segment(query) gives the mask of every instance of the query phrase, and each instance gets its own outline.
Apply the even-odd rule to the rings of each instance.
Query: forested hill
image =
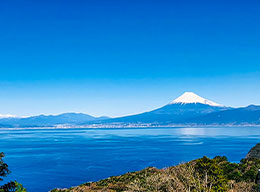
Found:
[[[190,162],[163,169],[159,169],[152,167],[147,168],[143,170],[109,178],[95,182],[86,183],[79,186],[68,189],[55,189],[51,192],[99,192],[103,191],[116,192],[136,192],[134,191],[145,192],[149,191],[152,192],[184,192],[191,191],[195,192],[204,191],[217,192],[221,191],[234,192],[254,192],[258,191],[258,168],[260,168],[260,160],[254,156],[247,155],[247,157],[241,160],[240,163],[233,163],[228,161],[226,157],[218,156],[212,159],[205,157],[191,161]],[[255,154],[260,145],[258,145],[257,150],[254,147],[249,154]]]

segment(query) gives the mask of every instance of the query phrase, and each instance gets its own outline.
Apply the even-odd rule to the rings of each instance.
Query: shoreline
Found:
[[[131,125],[102,125],[96,126],[98,125],[80,126],[68,126],[42,127],[6,127],[0,128],[0,130],[44,130],[44,129],[48,130],[52,130],[71,129],[146,129],[144,128],[150,129],[165,128],[163,129],[182,128],[188,128],[192,129],[196,128],[200,129],[207,128],[250,128],[260,128],[260,125],[251,124],[245,125],[230,125],[224,124],[226,125],[133,125],[135,126]]]

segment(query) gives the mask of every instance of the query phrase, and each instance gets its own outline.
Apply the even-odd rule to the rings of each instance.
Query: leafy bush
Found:
[[[0,192],[26,192],[26,190],[22,185],[15,181],[13,181],[8,183],[1,186],[0,187]],[[4,159],[4,153],[0,153],[0,181],[3,181],[3,177],[6,177],[10,172],[8,168],[8,166],[5,162],[4,164],[3,157]]]
[[[257,181],[257,172],[260,167],[260,159],[244,159],[239,163],[229,163],[226,157],[218,156],[212,159],[205,157],[186,163],[164,169],[149,168],[139,171],[105,179],[97,182],[88,183],[68,189],[56,189],[51,192],[96,192],[100,191],[119,192],[174,192],[237,192],[243,191],[246,192],[254,192],[258,191]]]

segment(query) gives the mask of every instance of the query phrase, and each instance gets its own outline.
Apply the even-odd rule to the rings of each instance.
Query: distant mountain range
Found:
[[[55,115],[43,115],[35,116],[24,118],[4,118],[0,119],[0,127],[45,127],[60,126],[64,126],[83,124],[90,121],[98,121],[107,119],[110,117],[101,116],[103,117],[94,117],[86,114],[80,113],[63,113],[65,114]]]
[[[58,115],[48,115],[50,116],[43,115],[24,118],[12,118],[14,117],[0,119],[0,127],[73,127],[112,127],[115,125],[117,127],[146,125],[147,126],[160,126],[197,125],[201,126],[216,125],[229,125],[233,126],[250,125],[260,125],[260,106],[251,105],[246,107],[236,108],[228,107],[203,98],[191,92],[187,92],[182,95],[168,104],[160,108],[147,112],[118,118],[100,117],[94,117],[86,114],[78,113],[66,113]]]
[[[223,111],[217,112],[212,113],[197,117],[192,117],[194,118],[189,119],[188,123],[193,123],[202,125],[205,124],[205,125],[210,124],[224,124],[243,125],[249,124],[254,125],[260,125],[260,106],[252,105],[248,105],[250,106],[244,107],[231,109]]]
[[[164,106],[160,108],[147,112],[135,115],[111,119],[102,122],[113,122],[136,123],[153,123],[164,124],[181,123],[186,121],[192,118],[201,116],[207,114],[226,110],[230,109],[230,108],[213,102],[209,100],[203,98],[191,92],[187,92],[175,100]]]

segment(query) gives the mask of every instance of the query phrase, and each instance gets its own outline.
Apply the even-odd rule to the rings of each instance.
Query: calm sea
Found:
[[[149,166],[154,166],[160,168],[174,165],[204,156],[213,157],[217,155],[226,155],[230,161],[237,162],[246,155],[250,148],[260,141],[260,128],[249,127],[245,128],[172,128],[108,129],[49,129],[27,130],[0,130],[0,150],[6,154],[5,160],[8,164],[12,172],[5,181],[9,179],[15,179],[26,187],[29,192],[46,192],[54,188],[60,188],[69,187],[81,184],[85,182],[99,180],[110,176],[119,175],[127,172],[139,170]]]

